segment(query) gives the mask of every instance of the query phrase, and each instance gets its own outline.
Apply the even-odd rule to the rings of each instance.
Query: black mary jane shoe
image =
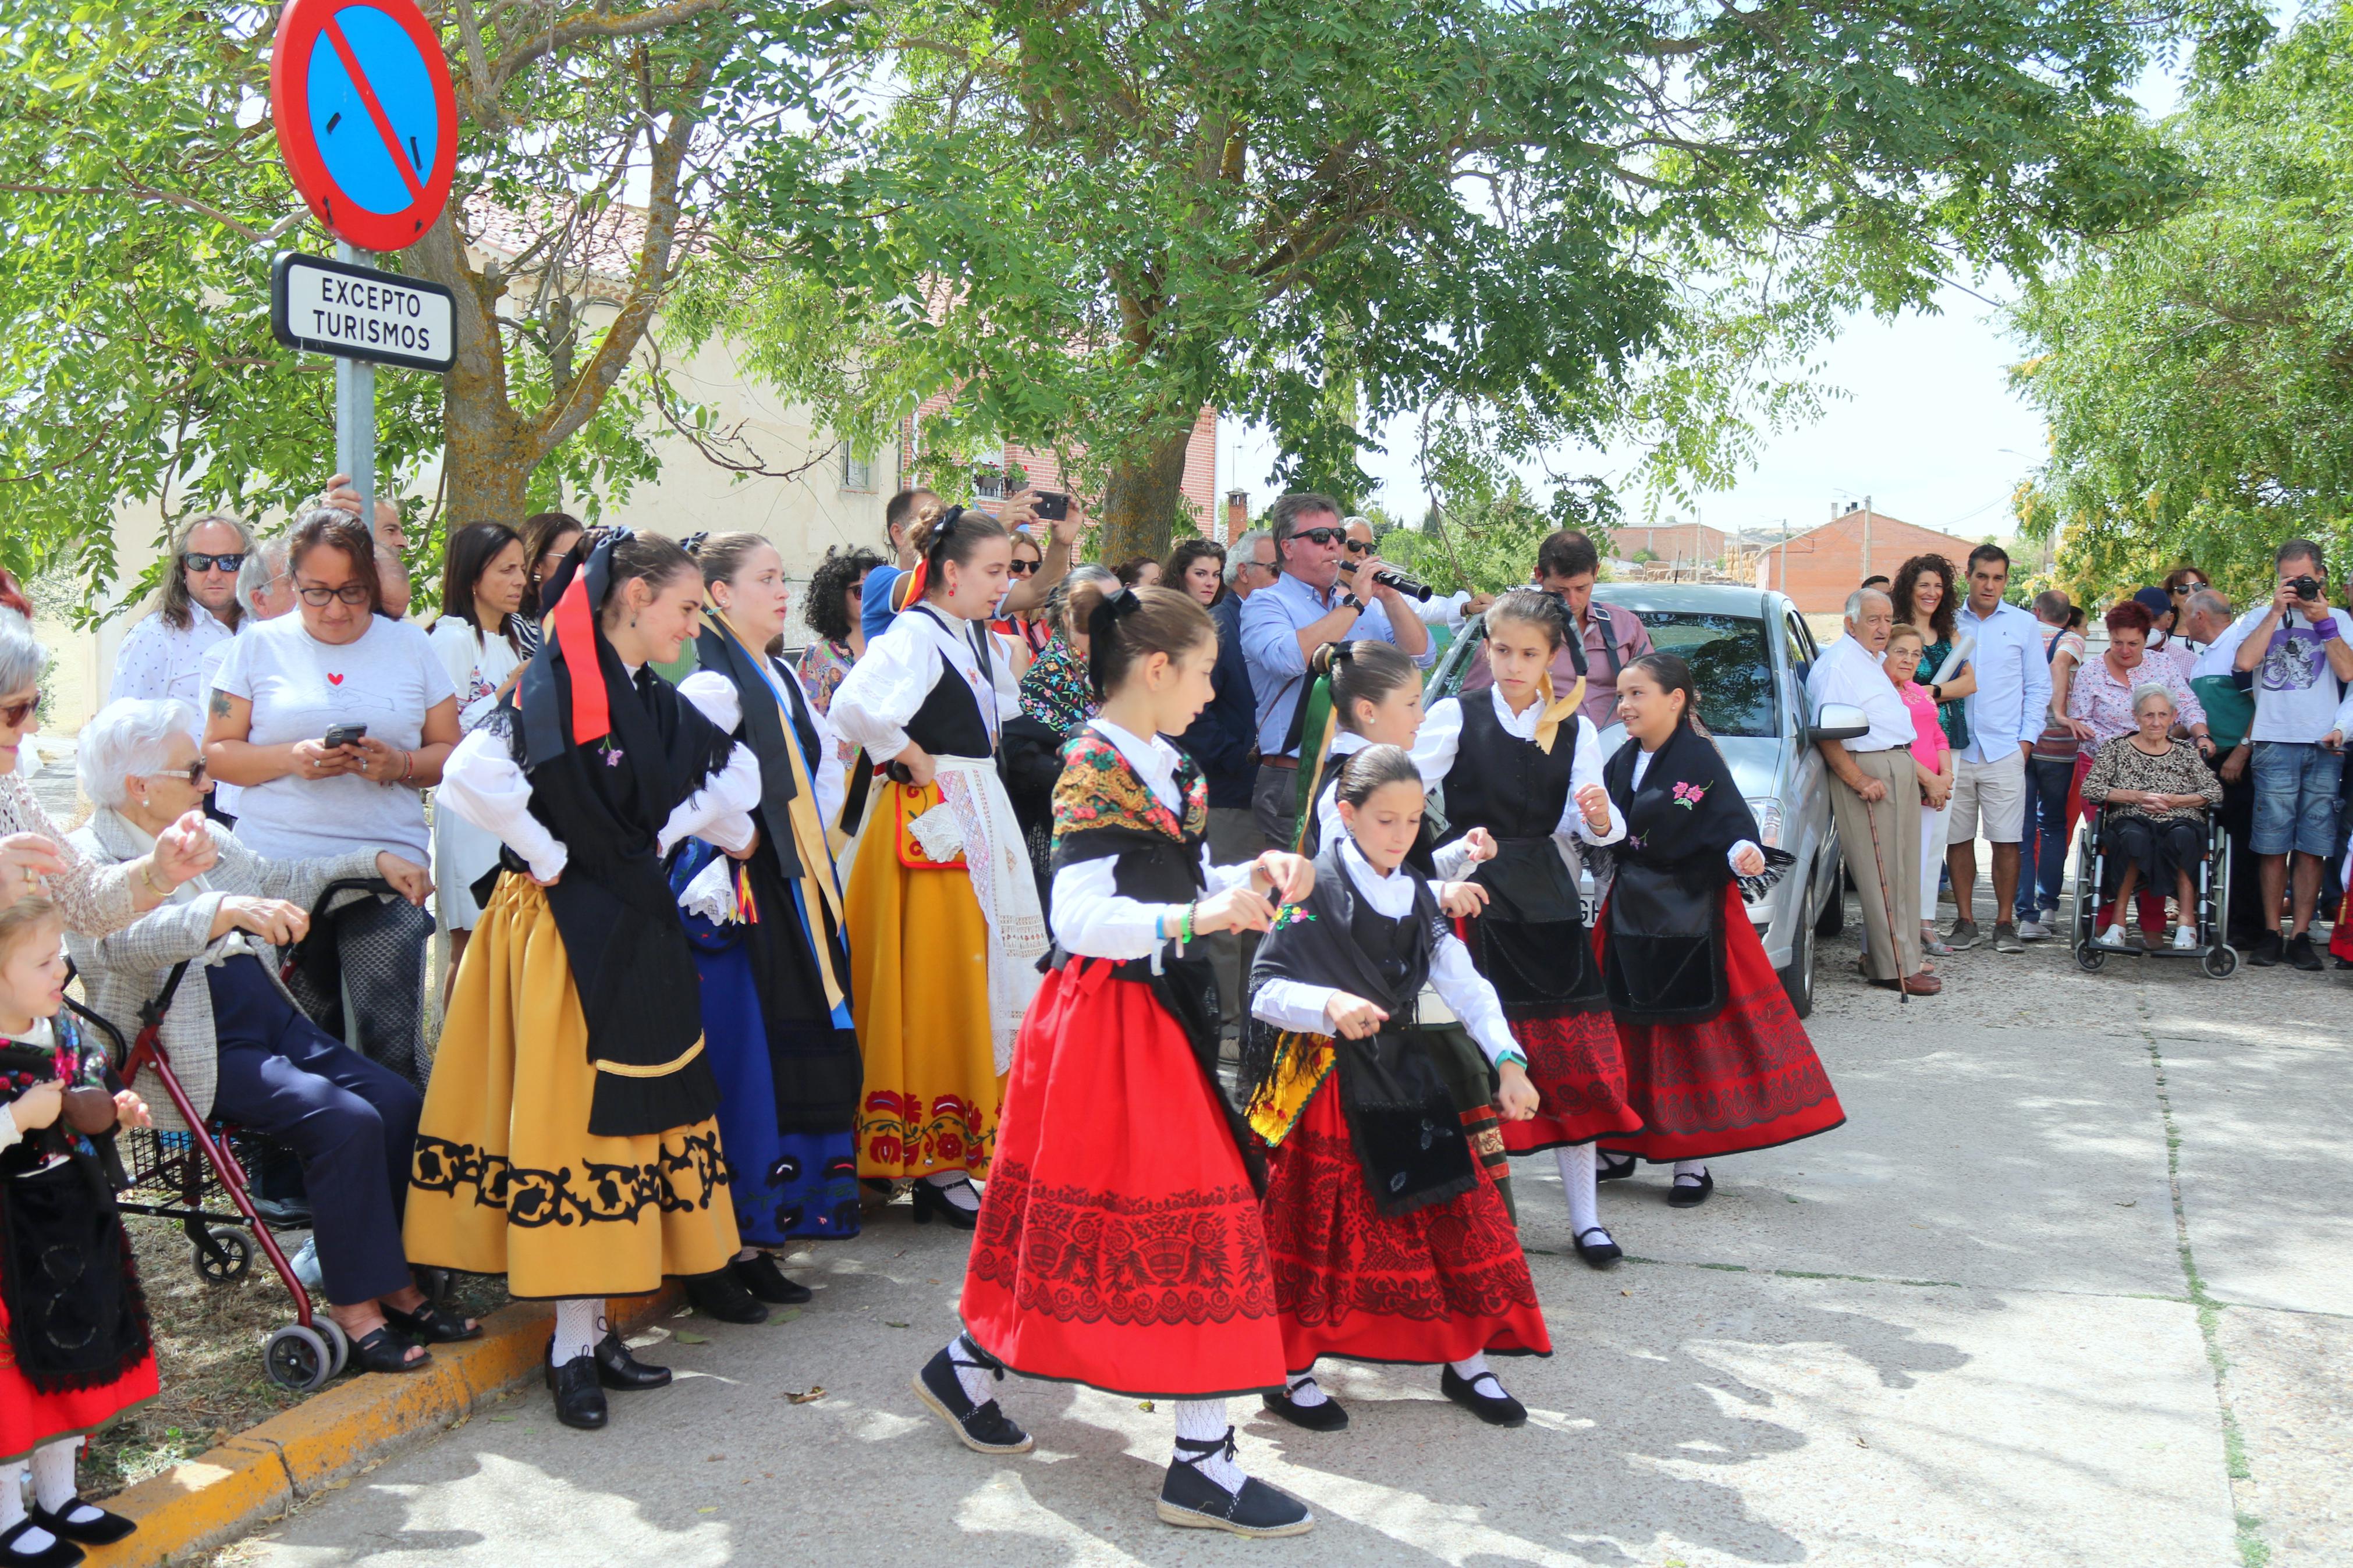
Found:
[[[138,1525],[130,1519],[102,1510],[76,1495],[53,1511],[35,1506],[28,1510],[28,1519],[58,1537],[87,1546],[102,1546],[116,1543],[135,1532]],[[77,1522],[70,1517],[81,1510],[90,1510],[98,1517]]]
[[[911,1388],[924,1406],[947,1424],[965,1447],[982,1454],[1028,1453],[1033,1447],[1033,1438],[1007,1415],[994,1398],[976,1405],[964,1391],[956,1368],[961,1365],[991,1371],[1000,1382],[1004,1370],[992,1363],[961,1362],[943,1348],[911,1379]]]
[[[1672,1184],[1667,1197],[1668,1205],[1679,1208],[1691,1208],[1698,1206],[1706,1202],[1715,1189],[1712,1172],[1704,1172],[1698,1183],[1688,1184],[1679,1179]]]
[[[1287,1392],[1281,1394],[1269,1392],[1261,1394],[1262,1404],[1268,1412],[1301,1428],[1320,1432],[1334,1432],[1347,1428],[1350,1420],[1346,1410],[1328,1395],[1320,1404],[1303,1405],[1292,1399]]]
[[[408,1352],[418,1347],[388,1323],[351,1341],[348,1366],[358,1371],[389,1373],[406,1373],[419,1371],[431,1364],[433,1359],[429,1351],[410,1359]]]
[[[1441,1370],[1441,1391],[1448,1399],[1469,1410],[1488,1425],[1504,1427],[1515,1427],[1525,1425],[1528,1415],[1524,1405],[1502,1390],[1501,1383],[1490,1373],[1468,1381],[1456,1373],[1451,1365]],[[1497,1392],[1493,1395],[1482,1394],[1477,1385],[1482,1381],[1492,1383]]]
[[[1232,1455],[1232,1430],[1222,1439],[1203,1441],[1180,1437],[1176,1440],[1177,1455],[1168,1468],[1157,1506],[1158,1518],[1179,1527],[1214,1529],[1253,1539],[1302,1535],[1314,1528],[1314,1516],[1303,1501],[1252,1478],[1246,1477],[1239,1492],[1229,1492],[1198,1470],[1201,1462],[1219,1453]]]
[[[672,1382],[671,1369],[637,1362],[617,1332],[609,1331],[596,1344],[592,1352],[597,1380],[604,1388],[618,1391],[642,1391],[666,1386]]]
[[[687,1297],[698,1311],[717,1321],[739,1324],[759,1324],[766,1321],[769,1314],[765,1306],[738,1279],[730,1266],[717,1270],[687,1278],[684,1281]]]
[[[1602,1182],[1627,1179],[1634,1176],[1640,1166],[1640,1157],[1630,1153],[1619,1155],[1604,1151],[1599,1155],[1597,1163],[1597,1182]]]
[[[949,1189],[925,1180],[918,1180],[913,1186],[911,1196],[914,1222],[919,1225],[928,1224],[935,1216],[943,1219],[953,1227],[969,1232],[976,1227],[977,1209],[967,1211],[950,1200],[946,1194]],[[974,1192],[969,1179],[951,1186],[960,1185],[967,1192]]]
[[[1621,1248],[1605,1228],[1596,1225],[1577,1233],[1573,1242],[1578,1256],[1589,1266],[1598,1269],[1612,1267],[1624,1256]],[[1598,1241],[1588,1242],[1587,1237],[1599,1237]]]
[[[733,1259],[728,1266],[728,1271],[749,1294],[761,1301],[779,1305],[800,1305],[813,1300],[813,1292],[808,1287],[791,1280],[783,1275],[774,1258],[765,1252],[755,1252],[752,1258]]]
[[[389,1324],[408,1339],[424,1345],[465,1342],[481,1338],[484,1331],[479,1321],[469,1325],[466,1321],[428,1300],[419,1310],[406,1311],[383,1303],[380,1309]]]
[[[28,1515],[16,1525],[0,1535],[0,1563],[9,1568],[71,1568],[86,1560],[80,1545],[61,1537],[54,1537],[48,1546],[37,1552],[22,1549],[16,1544],[25,1534],[47,1528]],[[12,1477],[5,1484],[16,1484]]]
[[[609,1415],[599,1361],[594,1354],[579,1355],[557,1366],[551,1361],[545,1370],[545,1379],[553,1395],[557,1418],[564,1426],[582,1430],[600,1430],[608,1424]],[[553,1338],[549,1347],[552,1358]]]

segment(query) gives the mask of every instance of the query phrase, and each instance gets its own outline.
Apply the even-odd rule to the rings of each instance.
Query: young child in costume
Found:
[[[1423,825],[1425,791],[1411,755],[1386,744],[1355,752],[1343,766],[1337,793],[1343,830],[1318,856],[1312,895],[1287,907],[1260,948],[1252,973],[1252,1026],[1241,1067],[1250,1127],[1271,1149],[1264,1213],[1289,1379],[1284,1392],[1263,1396],[1268,1410],[1310,1430],[1338,1430],[1348,1418],[1314,1382],[1312,1368],[1324,1354],[1383,1363],[1442,1363],[1441,1392],[1492,1425],[1520,1426],[1527,1414],[1487,1368],[1486,1354],[1549,1354],[1549,1338],[1512,1220],[1457,1118],[1439,1046],[1417,1022],[1421,987],[1430,983],[1493,1062],[1505,1121],[1532,1115],[1539,1100],[1495,994],[1444,919],[1430,884],[1403,864]]]
[[[1314,1519],[1299,1500],[1245,1475],[1236,1464],[1226,1399],[1282,1385],[1284,1349],[1259,1200],[1262,1171],[1217,1078],[1219,1009],[1214,969],[1196,939],[1209,932],[1268,929],[1276,896],[1295,900],[1312,886],[1307,863],[1278,850],[1228,868],[1208,864],[1207,790],[1198,768],[1161,735],[1183,731],[1210,700],[1218,637],[1199,603],[1172,589],[1113,590],[1082,584],[1072,602],[1090,631],[1090,677],[1104,705],[1070,743],[1055,798],[1051,968],[1022,1028],[961,1300],[965,1329],[913,1379],[916,1396],[976,1452],[1027,1452],[1032,1439],[998,1407],[990,1385],[1006,1370],[1174,1404],[1176,1440],[1157,1507],[1164,1521],[1260,1537],[1303,1533]]]
[[[1605,766],[1605,783],[1627,836],[1616,846],[1596,942],[1626,1066],[1628,1102],[1641,1119],[1642,1131],[1609,1142],[1652,1163],[1674,1163],[1670,1205],[1697,1207],[1714,1190],[1708,1158],[1793,1142],[1841,1125],[1843,1110],[1746,911],[1743,887],[1765,888],[1794,858],[1759,846],[1757,822],[1715,742],[1694,727],[1699,697],[1683,659],[1652,653],[1629,662],[1619,677],[1620,712],[1629,738]]]
[[[1576,1250],[1593,1268],[1613,1265],[1623,1254],[1597,1215],[1597,1141],[1641,1127],[1626,1099],[1625,1068],[1583,920],[1577,846],[1613,843],[1624,833],[1602,784],[1603,758],[1595,725],[1578,712],[1583,685],[1563,694],[1553,690],[1552,665],[1566,646],[1581,666],[1582,648],[1556,596],[1524,587],[1499,596],[1483,620],[1492,686],[1434,705],[1414,744],[1415,761],[1428,782],[1443,784],[1451,833],[1484,830],[1499,847],[1473,875],[1490,897],[1487,908],[1465,926],[1465,939],[1480,971],[1495,988],[1542,1100],[1535,1117],[1502,1128],[1502,1142],[1514,1155],[1553,1150],[1561,1173]]]
[[[84,1560],[83,1546],[111,1544],[134,1532],[133,1522],[80,1501],[75,1486],[75,1456],[83,1438],[157,1395],[158,1381],[145,1304],[107,1174],[88,1140],[151,1122],[142,1101],[116,1080],[101,1048],[80,1037],[63,1004],[62,915],[44,899],[30,897],[0,910],[0,1564],[7,1568],[63,1568]],[[30,1459],[36,1506],[26,1514],[20,1493],[20,1466]]]

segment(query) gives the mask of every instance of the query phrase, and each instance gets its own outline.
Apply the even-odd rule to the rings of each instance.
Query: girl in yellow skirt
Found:
[[[662,856],[688,834],[748,853],[760,786],[756,760],[729,737],[741,717],[730,700],[699,710],[646,666],[673,660],[698,626],[702,574],[675,542],[621,529],[590,532],[551,580],[548,632],[507,709],[466,739],[445,769],[438,805],[501,839],[501,869],[461,965],[422,1114],[404,1239],[412,1263],[507,1276],[512,1294],[557,1304],[547,1372],[561,1421],[588,1430],[606,1425],[605,1390],[661,1386],[670,1372],[637,1363],[600,1316],[605,1298],[653,1291],[666,1276],[705,1277],[723,1271],[740,1246],[714,1116],[720,1092],[702,1040],[694,962],[663,872]]]
[[[845,895],[855,1021],[865,1065],[858,1131],[860,1175],[869,1179],[917,1178],[914,1217],[973,1228],[980,1203],[968,1176],[985,1174],[998,1135],[998,1115],[1015,1035],[1041,979],[1035,964],[1049,944],[1024,838],[992,761],[1001,719],[1019,712],[1011,648],[985,625],[1008,584],[1012,542],[987,514],[932,503],[920,510],[908,538],[918,557],[907,608],[873,641],[835,694],[828,715],[839,732],[888,775],[876,780]]]

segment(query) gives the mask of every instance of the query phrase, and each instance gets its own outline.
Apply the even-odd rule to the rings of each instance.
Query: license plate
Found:
[[[1581,900],[1583,923],[1588,931],[1593,929],[1597,923],[1599,910],[1598,900],[1592,895],[1582,895]]]

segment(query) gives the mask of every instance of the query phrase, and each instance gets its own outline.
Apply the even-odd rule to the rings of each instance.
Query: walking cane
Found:
[[[1891,966],[1895,968],[1900,1005],[1908,1005],[1909,994],[1905,985],[1905,977],[1901,971],[1900,940],[1892,901],[1891,885],[1888,880],[1875,818],[1869,809],[1873,803],[1865,799],[1866,820],[1873,844],[1873,853],[1890,937]]]

